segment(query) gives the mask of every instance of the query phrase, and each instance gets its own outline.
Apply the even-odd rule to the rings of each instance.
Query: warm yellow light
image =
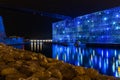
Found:
[[[120,72],[120,65],[118,68],[118,72]]]

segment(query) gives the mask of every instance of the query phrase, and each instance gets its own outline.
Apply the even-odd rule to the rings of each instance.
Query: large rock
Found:
[[[99,74],[97,70],[90,68],[86,69],[85,75],[86,74],[87,75],[92,79],[96,79]]]
[[[18,71],[14,68],[13,68],[10,67],[6,68],[2,70],[1,71],[1,75],[6,76],[4,75],[16,74]]]
[[[12,74],[6,75],[6,76],[5,80],[20,80],[20,78],[26,79],[27,78],[26,75],[18,73],[14,74]]]
[[[35,73],[31,76],[34,77],[39,78],[39,80],[48,80],[51,76],[51,72],[47,71],[40,71]]]
[[[86,74],[86,69],[82,67],[78,66],[80,67],[77,66],[75,67],[74,68],[77,76],[84,75]]]
[[[60,70],[53,68],[49,68],[48,71],[51,72],[51,77],[53,77],[59,80],[62,80],[63,77],[61,72],[60,71]]]
[[[81,75],[83,76],[78,76],[73,78],[72,80],[97,80],[95,79],[91,79],[89,76],[85,75]]]

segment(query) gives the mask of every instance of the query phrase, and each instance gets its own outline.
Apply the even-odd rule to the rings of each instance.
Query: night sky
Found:
[[[18,36],[26,38],[32,38],[47,39],[52,38],[52,22],[60,21],[60,19],[57,19],[49,17],[42,16],[32,13],[26,12],[22,12],[18,10],[11,10],[15,8],[31,9],[37,11],[42,11],[50,13],[55,13],[68,16],[73,17],[73,18],[81,15],[87,14],[98,11],[111,8],[120,6],[120,0],[4,0],[0,0],[0,15],[3,17],[4,27],[5,25],[5,30],[7,34],[7,36]],[[11,9],[6,9],[2,7],[1,6],[6,6],[10,8]]]

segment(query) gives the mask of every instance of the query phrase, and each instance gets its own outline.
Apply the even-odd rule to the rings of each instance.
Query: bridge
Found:
[[[58,14],[54,13],[50,13],[36,10],[24,8],[14,8],[16,7],[12,8],[14,7],[0,5],[0,9],[9,10],[15,12],[26,13],[30,13],[30,14],[44,16],[58,19],[63,19],[61,20],[68,19],[72,19],[72,17]]]

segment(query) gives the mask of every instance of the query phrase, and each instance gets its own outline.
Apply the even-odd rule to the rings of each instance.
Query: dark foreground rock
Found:
[[[43,55],[42,54],[38,54],[28,51],[16,49],[12,47],[4,45],[5,44],[0,44],[0,80],[120,80],[116,78],[111,76],[107,76],[97,73],[99,72],[95,70],[90,68],[88,69],[81,67],[75,66],[65,63],[64,62],[49,58],[47,58]]]

